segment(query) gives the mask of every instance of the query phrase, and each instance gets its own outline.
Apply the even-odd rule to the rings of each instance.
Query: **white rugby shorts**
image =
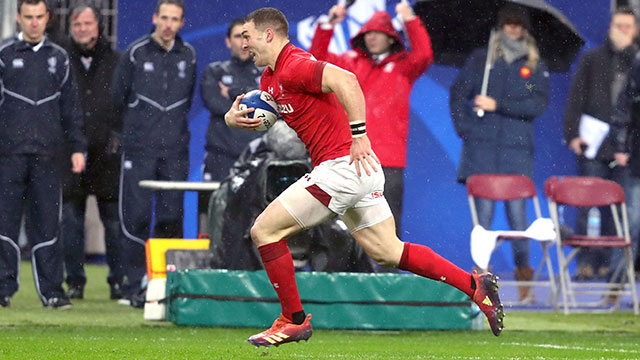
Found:
[[[362,176],[358,176],[354,164],[349,164],[349,155],[335,159],[324,161],[285,190],[278,198],[285,208],[304,230],[323,222],[337,213],[352,233],[380,222],[392,216],[391,212],[383,193],[385,178],[382,170],[379,166],[377,172],[371,171],[371,176],[362,171]]]

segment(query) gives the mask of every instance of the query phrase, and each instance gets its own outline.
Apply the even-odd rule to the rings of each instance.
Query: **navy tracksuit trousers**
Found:
[[[138,293],[141,289],[141,281],[146,272],[145,245],[147,239],[151,236],[159,238],[182,238],[183,230],[183,191],[155,191],[151,189],[139,187],[138,183],[142,180],[186,181],[189,167],[188,160],[188,150],[183,151],[165,152],[159,152],[155,154],[131,155],[124,152],[122,166],[120,188],[120,206],[119,210],[124,239],[120,244],[122,248],[122,258],[124,270],[128,283],[124,290],[125,297]],[[155,225],[152,234],[151,229],[152,219]]]
[[[63,214],[61,224],[62,234],[61,238],[64,250],[64,267],[66,271],[66,283],[70,286],[84,286],[86,282],[86,276],[84,267],[85,259],[85,228],[86,198],[89,194],[82,194],[85,196],[77,196],[69,198],[63,200]],[[100,218],[104,226],[104,236],[106,248],[106,259],[109,269],[107,280],[108,284],[121,284],[124,276],[121,261],[121,252],[119,244],[121,240],[121,230],[118,212],[118,201],[98,198],[97,202]]]
[[[64,292],[61,285],[63,280],[62,247],[58,240],[61,209],[60,162],[55,157],[30,154],[18,154],[14,155],[0,155],[0,296],[11,296],[19,289],[19,273],[20,251],[18,240],[22,215],[26,209],[26,222],[27,236],[32,246],[32,263],[34,280],[37,292],[43,302],[50,298],[63,296]]]

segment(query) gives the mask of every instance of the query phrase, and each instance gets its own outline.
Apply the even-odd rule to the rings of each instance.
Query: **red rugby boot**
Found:
[[[308,313],[303,323],[299,325],[294,324],[282,316],[275,320],[272,327],[258,334],[251,336],[248,340],[249,343],[257,347],[264,346],[264,347],[277,346],[291,342],[298,342],[302,340],[308,341],[312,334],[312,328],[310,320],[313,317]]]
[[[486,316],[492,331],[495,336],[499,336],[504,327],[503,323],[503,319],[505,315],[503,309],[503,305],[500,300],[498,292],[499,285],[498,282],[498,276],[488,273],[479,274],[474,270],[472,274],[476,287],[472,299]]]

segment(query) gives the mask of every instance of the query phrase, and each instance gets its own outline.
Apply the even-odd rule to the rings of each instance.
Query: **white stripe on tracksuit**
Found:
[[[16,255],[17,259],[16,262],[17,266],[16,281],[19,288],[20,285],[20,259],[21,261],[20,254],[20,248],[17,243],[10,238],[1,234],[0,235],[0,240],[8,242],[16,251]]]
[[[36,251],[47,246],[53,246],[57,241],[59,237],[57,236],[52,239],[52,240],[45,242],[40,243],[34,246],[31,251],[33,276],[36,289],[38,294],[44,303],[48,300],[44,296],[41,291],[40,286],[38,279],[39,278],[37,268],[37,264]],[[59,203],[58,226],[58,232],[60,232],[60,224],[62,220],[62,200],[63,202],[62,193],[62,189],[60,189]]]
[[[126,237],[135,242],[138,243],[144,247],[146,245],[146,241],[135,236],[127,231],[125,223],[123,213],[123,194],[124,168],[125,156],[124,151],[121,157],[121,170],[120,174],[119,195],[119,203],[118,205],[120,222],[122,230]]]

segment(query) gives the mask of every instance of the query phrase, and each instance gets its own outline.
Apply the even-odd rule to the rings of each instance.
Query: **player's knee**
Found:
[[[253,242],[256,246],[260,246],[263,245],[264,239],[264,233],[260,226],[259,222],[256,221],[252,226],[250,230],[250,235]]]
[[[250,235],[253,242],[257,247],[271,243],[279,240],[269,228],[265,227],[263,223],[260,220],[260,218],[258,218],[253,225],[250,230]]]

